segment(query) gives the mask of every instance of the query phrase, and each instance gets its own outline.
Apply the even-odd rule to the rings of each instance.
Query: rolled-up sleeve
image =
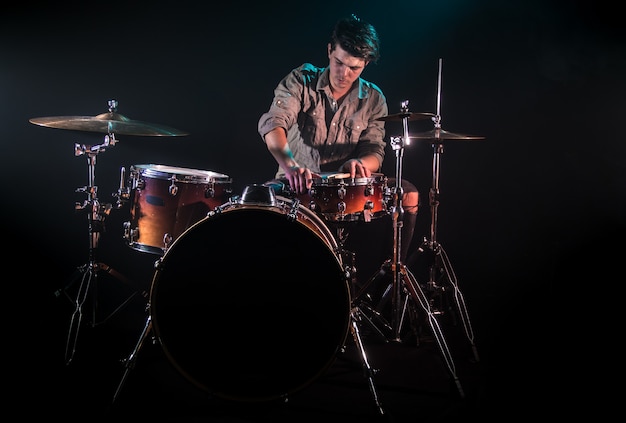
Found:
[[[385,154],[386,141],[384,141],[385,131],[384,122],[376,119],[388,115],[388,108],[386,100],[382,92],[373,85],[369,87],[370,93],[368,100],[368,107],[360,111],[367,122],[367,128],[361,134],[357,144],[355,153],[356,157],[360,157],[368,155],[373,155],[377,157],[381,167]]]
[[[300,79],[300,72],[295,69],[283,78],[274,90],[274,97],[268,111],[262,114],[258,122],[258,132],[263,139],[267,133],[276,128],[281,127],[286,131],[295,123],[301,107],[301,103],[302,83]]]

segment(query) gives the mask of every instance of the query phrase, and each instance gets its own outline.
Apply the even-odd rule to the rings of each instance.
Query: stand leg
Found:
[[[71,317],[66,345],[65,356],[66,364],[70,364],[73,359],[75,353],[80,327],[81,329],[82,317],[83,317],[82,308],[87,297],[93,277],[95,280],[95,275],[92,264],[88,264],[78,269],[82,274],[81,280],[75,302],[75,309]]]
[[[351,312],[351,324],[350,328],[356,345],[360,353],[363,363],[364,374],[368,381],[369,389],[373,396],[374,402],[380,415],[385,415],[385,412],[379,399],[373,378],[375,372],[370,365],[360,334],[358,325],[359,317],[354,309]]]
[[[429,300],[424,293],[414,277],[406,267],[402,265],[402,276],[405,287],[408,289],[409,293],[415,302],[420,304],[426,314],[429,325],[435,338],[452,378],[456,385],[461,398],[465,397],[464,393],[457,375],[455,365],[439,324],[434,314],[431,309]]]
[[[416,322],[416,314],[413,309],[413,305],[409,301],[408,292],[401,287],[399,302],[397,320],[397,330],[385,316],[389,311],[390,302],[393,291],[394,281],[385,281],[390,278],[391,260],[387,260],[381,267],[363,286],[354,299],[353,303],[353,307],[355,311],[376,333],[385,342],[389,342],[389,338],[402,342],[401,338],[405,324],[408,320],[415,335],[416,339],[419,345],[419,339]],[[372,292],[376,285],[384,279],[385,284],[382,292],[377,294]],[[392,319],[397,316],[392,313]]]
[[[382,310],[385,300],[389,297],[390,285],[382,295],[375,309],[372,305],[373,299],[371,295],[370,288],[387,275],[390,266],[390,262],[386,261],[377,272],[367,281],[363,285],[354,297],[352,304],[352,309],[355,317],[364,322],[376,333],[383,342],[388,342],[386,333],[390,333],[393,329],[387,320],[383,315]]]
[[[357,348],[361,356],[364,372],[367,379],[369,388],[374,400],[374,402],[380,415],[386,415],[378,396],[373,377],[375,372],[370,365],[363,343],[359,328],[359,324],[364,321],[367,322],[370,327],[375,330],[382,339],[386,340],[385,335],[363,311],[352,300],[350,314],[350,330]],[[351,281],[351,298],[357,289],[357,284],[355,258],[355,254],[343,248],[347,235],[345,228],[339,227],[337,231],[338,246],[340,255],[346,264],[344,267],[346,279]],[[372,283],[374,278],[371,278],[360,291],[364,293],[368,286]]]
[[[151,331],[152,326],[151,322],[151,318],[152,317],[148,316],[145,326],[135,347],[128,358],[124,361],[125,365],[125,370],[123,374],[122,378],[114,394],[113,399],[114,404],[119,395],[126,381],[130,371],[134,368],[138,354],[143,345],[145,340],[148,336]]]
[[[363,303],[359,306],[353,306],[353,312],[360,322],[364,322],[378,335],[379,339],[384,342],[388,342],[387,337],[383,331],[378,327],[374,321],[375,319],[385,325],[385,329],[391,330],[391,328],[386,322],[380,313]],[[365,313],[361,307],[367,308],[367,311],[373,318],[369,316]]]
[[[452,286],[453,295],[459,316],[463,324],[464,331],[467,338],[470,343],[475,362],[479,362],[480,361],[476,345],[474,339],[474,334],[465,302],[464,297],[458,286],[457,278],[448,257],[440,243],[435,246],[435,266],[440,265],[436,268],[442,269],[442,279]]]
[[[91,327],[95,327],[104,323],[125,306],[133,298],[137,295],[137,290],[129,295],[125,300],[106,316],[102,319],[98,320],[98,311],[99,307],[97,295],[99,275],[99,271],[103,270],[108,274],[125,283],[131,283],[127,278],[106,264],[91,262],[79,267],[76,274],[65,287],[56,291],[54,295],[58,296],[63,292],[74,303],[75,307],[70,320],[65,352],[65,360],[68,365],[73,361],[76,350],[80,330],[83,325],[83,309],[88,296],[89,297],[91,293],[92,304],[91,309],[92,314]],[[78,280],[80,281],[76,297],[73,301],[66,291]]]
[[[131,294],[102,320],[98,321],[96,313],[97,308],[95,306],[93,309],[94,313],[92,322],[93,326],[103,324],[125,306],[131,300],[139,293],[135,291]],[[126,277],[111,267],[103,263],[96,263],[95,265],[97,270],[103,271],[131,287],[132,282]],[[144,291],[143,296],[147,295]]]

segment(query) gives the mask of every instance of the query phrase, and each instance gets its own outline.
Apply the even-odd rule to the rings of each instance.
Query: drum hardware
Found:
[[[108,102],[109,112],[94,117],[78,116],[31,118],[30,122],[44,127],[105,133],[104,143],[96,145],[75,144],[74,148],[75,156],[86,156],[88,165],[88,185],[77,189],[76,192],[86,193],[87,198],[82,204],[76,203],[76,211],[87,216],[89,241],[88,254],[88,262],[78,267],[75,274],[65,286],[55,292],[56,297],[66,292],[73,284],[80,280],[78,291],[74,300],[75,308],[70,320],[65,354],[66,364],[70,364],[74,357],[83,318],[83,308],[86,300],[91,294],[92,304],[92,327],[103,324],[129,302],[138,292],[133,293],[109,314],[98,321],[97,284],[101,270],[124,283],[130,284],[130,280],[109,266],[98,261],[96,255],[99,244],[100,235],[105,229],[104,221],[114,207],[110,204],[101,204],[97,196],[97,187],[95,183],[96,156],[117,143],[114,133],[132,135],[165,136],[183,135],[184,133],[169,128],[131,120],[116,113],[118,104],[115,99]],[[121,185],[118,191],[117,207],[120,207],[127,193]]]
[[[116,203],[116,208],[121,209],[130,199],[130,190],[125,184],[126,167],[120,167],[120,183],[117,192],[112,194],[113,197],[117,198]]]
[[[437,312],[442,312],[435,307],[435,300],[448,290],[444,284],[448,284],[451,288],[456,307],[463,324],[464,331],[469,342],[476,362],[480,361],[474,339],[474,334],[463,295],[458,286],[456,275],[445,251],[437,239],[437,217],[440,191],[439,187],[440,163],[443,152],[443,140],[480,140],[485,138],[481,136],[473,136],[448,132],[441,129],[441,116],[440,111],[441,103],[441,77],[442,59],[439,59],[439,77],[437,103],[437,115],[433,120],[435,128],[431,131],[413,136],[412,139],[428,139],[432,141],[433,152],[432,169],[432,185],[429,191],[429,202],[431,210],[430,238],[425,237],[417,252],[421,254],[427,253],[431,261],[429,268],[429,279],[425,286],[430,306]]]
[[[391,316],[389,325],[392,329],[391,340],[397,342],[402,342],[402,330],[408,319],[414,331],[417,326],[411,319],[418,315],[414,307],[419,304],[427,315],[428,322],[452,377],[462,399],[464,393],[457,375],[452,357],[444,337],[426,295],[412,273],[400,259],[401,239],[404,211],[402,207],[402,200],[403,190],[401,186],[404,148],[411,142],[408,136],[408,101],[403,101],[401,105],[403,120],[403,136],[391,137],[390,143],[396,155],[395,187],[391,188],[391,202],[389,210],[392,218],[393,230],[393,240],[392,259],[384,262],[381,267],[364,285],[355,298],[354,307],[361,315],[367,316],[372,307],[363,300],[367,295],[372,284],[389,271],[391,275],[391,282],[386,288],[375,310],[380,310],[387,301],[391,300]],[[366,319],[367,323],[374,327],[379,335],[385,332],[375,324],[374,319],[384,320],[380,313]]]
[[[350,328],[358,351],[362,360],[364,374],[368,381],[368,385],[379,413],[385,416],[385,411],[379,399],[376,387],[374,381],[374,377],[378,371],[371,366],[369,362],[361,333],[360,328],[364,321],[372,328],[376,330],[384,338],[385,336],[373,322],[369,316],[363,313],[355,303],[351,301],[350,318]],[[346,249],[345,244],[349,235],[348,230],[348,226],[341,224],[335,224],[337,245],[337,251],[342,260],[346,280],[350,282],[351,290],[351,297],[359,290],[358,284],[356,260],[356,253]]]
[[[444,360],[461,396],[465,396],[457,375],[453,360],[436,316],[443,312],[436,308],[434,302],[436,298],[446,292],[446,288],[437,281],[442,281],[451,285],[457,308],[463,322],[465,333],[471,345],[475,361],[479,361],[473,333],[463,296],[458,286],[455,274],[442,246],[436,241],[437,209],[439,202],[439,192],[440,156],[443,152],[443,139],[475,140],[484,138],[446,132],[441,129],[440,99],[441,87],[441,62],[440,58],[437,105],[437,112],[433,119],[435,130],[409,137],[407,121],[411,115],[408,111],[408,102],[403,102],[401,116],[406,116],[403,120],[403,137],[391,137],[391,144],[396,153],[396,186],[393,191],[393,202],[391,209],[394,227],[394,238],[393,259],[385,262],[374,276],[367,281],[363,288],[355,298],[356,303],[372,316],[384,321],[380,314],[383,305],[391,299],[391,326],[395,341],[400,341],[400,332],[407,316],[413,321],[418,314],[414,306],[419,304],[426,314],[428,323],[440,349]],[[402,160],[404,145],[409,144],[411,139],[430,139],[434,148],[432,186],[429,193],[431,212],[430,239],[426,239],[418,249],[418,254],[430,253],[432,258],[429,268],[429,281],[422,286],[409,269],[399,259],[399,255],[401,243],[400,234],[403,213],[402,206],[402,190],[400,183],[402,176]],[[374,281],[388,271],[392,272],[392,282],[384,291],[376,308],[370,307],[369,289]],[[367,298],[367,302],[360,302],[362,298]],[[376,324],[370,319],[371,325]]]
[[[270,189],[267,185],[251,184],[245,187],[242,193],[241,197],[235,197],[235,201],[244,204],[263,204],[271,206],[277,206],[277,197],[274,189]],[[297,217],[293,211],[287,214],[290,218],[294,219]],[[297,209],[297,203],[294,201],[294,207]]]
[[[209,212],[206,217],[186,230],[157,262],[149,302],[149,315],[134,349],[124,362],[125,371],[113,397],[113,404],[117,400],[146,340],[151,337],[160,344],[167,358],[192,383],[212,395],[229,400],[258,402],[280,400],[284,401],[321,375],[344,350],[348,332],[352,334],[362,359],[369,387],[379,412],[384,415],[373,380],[375,370],[371,368],[351,306],[351,293],[339,246],[333,234],[318,215],[302,205],[299,200],[276,195],[272,186],[254,184],[246,187],[243,193]],[[207,265],[212,263],[227,268],[238,267],[225,284],[216,277],[207,277]],[[208,332],[220,342],[220,346],[197,339],[199,333]],[[324,313],[302,313],[302,309],[319,305],[323,301]],[[271,284],[263,287],[259,272],[270,270]],[[283,234],[298,242],[285,249],[285,241],[275,238]],[[294,278],[292,274],[307,271],[305,278]],[[289,335],[272,332],[284,328],[290,329]],[[247,247],[253,247],[251,254],[241,253]],[[284,277],[274,267],[282,265]],[[253,360],[247,353],[254,345]],[[305,359],[295,360],[302,353],[307,353]],[[234,324],[236,331],[227,327],[229,322]],[[211,302],[207,307],[200,304],[205,300]],[[198,330],[196,325],[212,326]],[[234,295],[228,295],[231,289],[236,290]],[[240,221],[248,215],[253,219]],[[308,295],[314,289],[318,295]],[[243,259],[245,266],[237,262]]]

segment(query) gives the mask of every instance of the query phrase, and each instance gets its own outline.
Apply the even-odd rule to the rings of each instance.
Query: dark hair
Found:
[[[380,43],[377,31],[372,25],[352,14],[351,17],[342,19],[336,23],[331,36],[330,42],[332,51],[338,45],[347,52],[356,57],[362,58],[369,62],[376,62],[380,56],[379,48]]]

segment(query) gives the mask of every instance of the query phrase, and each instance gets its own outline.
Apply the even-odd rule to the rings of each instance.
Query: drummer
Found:
[[[306,194],[311,187],[314,178],[319,178],[325,172],[349,173],[351,178],[368,177],[381,170],[385,153],[384,122],[381,118],[389,115],[385,95],[377,85],[360,77],[368,64],[377,62],[380,54],[378,33],[372,25],[354,15],[336,23],[327,46],[328,66],[321,68],[307,62],[294,69],[281,80],[274,90],[274,97],[269,110],[259,118],[258,131],[278,165],[275,180],[268,181],[269,186],[286,188],[295,194]],[[401,184],[402,190],[402,219],[400,261],[405,263],[415,226],[419,198],[417,188],[404,179]],[[389,178],[388,186],[396,186],[395,178]]]

